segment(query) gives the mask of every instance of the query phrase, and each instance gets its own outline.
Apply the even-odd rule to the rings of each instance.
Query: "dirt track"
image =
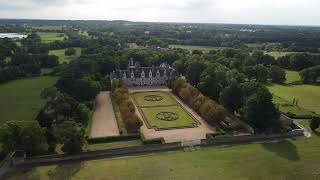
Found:
[[[104,92],[100,92],[96,98],[96,102],[95,111],[93,115],[91,130],[90,137],[93,138],[98,137],[113,136],[120,135],[115,116],[113,109],[109,91],[102,91]]]

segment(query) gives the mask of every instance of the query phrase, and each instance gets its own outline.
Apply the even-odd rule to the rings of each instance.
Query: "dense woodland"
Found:
[[[285,82],[286,78],[284,69],[301,71],[302,83],[308,83],[315,84],[319,82],[320,68],[320,55],[311,53],[319,52],[320,42],[320,28],[309,27],[263,26],[241,25],[198,24],[137,23],[124,21],[51,21],[29,20],[0,20],[0,32],[9,32],[28,33],[28,37],[22,40],[17,44],[14,40],[6,39],[0,39],[0,83],[22,78],[42,75],[41,70],[45,68],[51,68],[51,72],[44,75],[59,76],[58,80],[54,87],[47,88],[42,91],[41,96],[46,102],[37,116],[36,121],[32,122],[8,121],[0,125],[0,137],[6,153],[16,149],[24,149],[28,154],[53,153],[57,144],[63,144],[63,150],[67,153],[78,153],[86,142],[85,128],[88,124],[96,95],[102,90],[111,90],[109,75],[113,70],[126,68],[130,56],[145,66],[158,65],[163,62],[170,63],[185,79],[173,79],[170,86],[176,94],[188,104],[211,124],[218,124],[224,121],[228,114],[237,116],[251,125],[257,133],[265,133],[284,132],[291,129],[284,126],[279,119],[280,113],[272,102],[272,95],[264,85],[271,82],[280,84]],[[128,132],[136,132],[141,125],[141,120],[133,114],[132,103],[127,98],[127,88],[120,82],[116,82],[112,89],[112,93],[125,119]],[[62,28],[40,31],[65,33],[68,37],[62,41],[57,41],[47,44],[42,43],[35,27],[43,27],[47,25],[55,25]],[[68,48],[67,54],[74,54],[72,47],[82,47],[82,56],[67,64],[59,64],[58,57],[48,54],[49,50]],[[198,50],[191,51],[180,49],[172,49],[160,50],[153,47],[168,47],[169,44],[181,44],[230,47],[220,50],[213,50],[206,52]],[[271,49],[281,51],[301,51],[277,59],[263,52]],[[278,43],[272,45],[250,48],[246,43]],[[140,49],[133,49],[127,48],[126,43],[135,43],[146,48]],[[78,34],[79,30],[87,31],[90,36],[86,37]],[[37,136],[32,135],[36,131]]]

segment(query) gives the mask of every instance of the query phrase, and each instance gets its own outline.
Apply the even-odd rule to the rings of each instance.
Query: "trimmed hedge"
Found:
[[[118,136],[101,137],[97,138],[92,138],[87,140],[87,141],[89,144],[104,143],[115,142],[124,141],[133,140],[137,140],[141,138],[141,135],[139,133],[135,133],[135,134],[122,135]]]
[[[221,136],[226,135],[226,132],[218,132],[216,133],[207,133],[206,136],[207,139],[212,139],[218,136]]]
[[[159,138],[150,139],[146,139],[142,133],[141,134],[141,139],[144,145],[151,144],[164,144],[165,142],[163,137]]]

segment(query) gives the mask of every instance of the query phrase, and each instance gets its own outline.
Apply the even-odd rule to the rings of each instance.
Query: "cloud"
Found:
[[[61,0],[0,0],[0,17],[5,18],[34,18],[57,19],[120,19],[138,21],[154,21],[177,22],[194,22],[229,23],[243,23],[266,24],[283,24],[320,25],[320,13],[317,11],[320,6],[320,0],[158,0],[156,1],[150,0]]]

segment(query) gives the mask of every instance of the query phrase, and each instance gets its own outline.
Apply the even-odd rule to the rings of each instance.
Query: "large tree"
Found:
[[[65,121],[53,127],[53,133],[59,143],[63,144],[62,151],[69,154],[73,154],[77,153],[82,152],[83,149],[82,149],[86,142],[85,133],[85,131],[83,127],[77,123],[72,121]]]
[[[220,103],[232,113],[240,108],[242,104],[243,95],[241,87],[236,83],[234,83],[224,89],[221,93],[220,96]]]
[[[284,83],[286,80],[286,72],[282,69],[276,66],[271,66],[269,69],[269,77],[270,77],[272,82],[275,83]]]
[[[40,127],[40,126],[37,121],[9,121],[2,123],[0,126],[0,140],[3,145],[3,149],[8,153],[15,150],[22,150],[26,151],[27,154],[32,155],[36,154],[42,151],[46,150],[45,128]]]
[[[242,111],[243,118],[251,125],[252,125],[256,132],[260,133],[265,132],[276,132],[280,130],[280,123],[279,119],[280,115],[279,111],[275,107],[273,103],[272,102],[272,96],[270,92],[265,88],[258,88],[255,93],[249,96],[245,102]]]

